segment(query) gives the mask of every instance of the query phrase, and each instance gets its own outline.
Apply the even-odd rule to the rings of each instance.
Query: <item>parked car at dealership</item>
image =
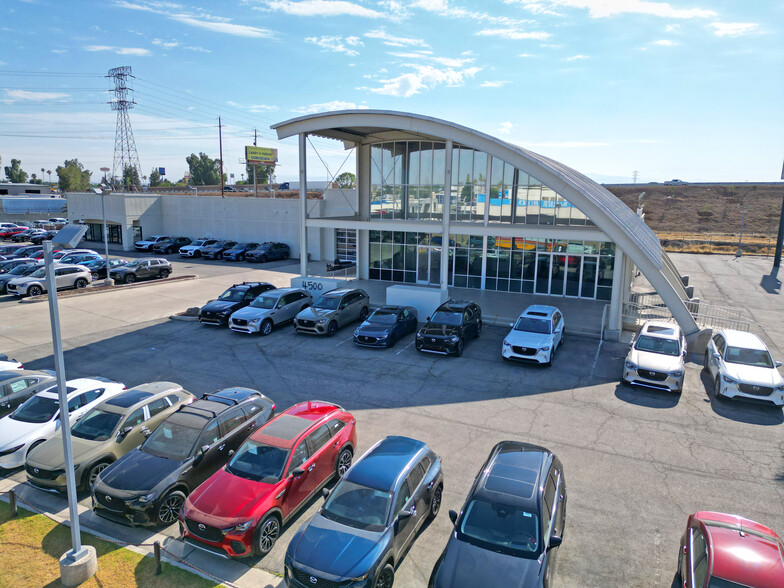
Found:
[[[11,240],[12,237],[17,234],[27,230],[29,227],[19,226],[14,227],[10,227],[5,229],[0,230],[0,237],[6,240]]]
[[[270,334],[274,327],[293,320],[298,313],[312,304],[312,295],[305,290],[294,288],[283,288],[270,290],[259,295],[248,305],[238,310],[231,315],[228,323],[231,330],[250,334],[259,333],[265,336]]]
[[[91,271],[83,266],[58,262],[53,265],[56,290],[73,288],[80,289],[87,287],[92,281]],[[6,290],[9,294],[13,294],[21,297],[26,296],[38,296],[47,292],[46,275],[46,267],[40,266],[31,274],[13,279],[6,284]]]
[[[245,256],[246,261],[253,262],[265,262],[275,260],[288,259],[290,255],[290,247],[284,243],[274,242],[266,242],[261,244],[255,249],[246,253]]]
[[[482,315],[481,308],[474,301],[457,301],[449,300],[438,307],[431,317],[427,317],[426,322],[416,333],[415,346],[418,351],[454,355],[459,357],[463,351],[466,340],[470,337],[476,338],[480,336],[482,328]]]
[[[766,402],[779,406],[784,406],[784,379],[778,369],[783,362],[773,360],[765,343],[756,334],[726,329],[713,335],[705,352],[704,367],[714,380],[714,393],[719,398],[741,398]]]
[[[0,254],[8,258],[12,255],[19,249],[25,246],[22,245],[0,245]]]
[[[52,230],[48,230],[44,232],[36,235],[35,235],[30,238],[30,242],[33,244],[41,244],[45,240],[51,240],[55,236],[58,231]]]
[[[429,583],[432,588],[447,588],[455,586],[519,586],[547,588],[552,586],[558,553],[564,534],[567,494],[563,465],[553,453],[543,447],[515,441],[503,441],[495,446],[476,477],[460,512],[450,511],[449,515],[454,527],[444,550],[434,566]]]
[[[181,237],[172,237],[156,242],[153,246],[153,251],[160,254],[164,254],[179,253],[180,248],[191,244],[192,240],[187,237],[179,236]]]
[[[163,258],[141,258],[128,262],[127,264],[110,269],[110,277],[120,283],[130,284],[139,280],[159,278],[166,278],[172,273],[172,267],[169,261]]]
[[[18,265],[7,272],[0,275],[0,294],[8,294],[7,287],[8,283],[17,278],[29,275],[41,269],[41,266],[30,260],[23,260],[27,262],[19,265]]]
[[[680,393],[683,387],[685,368],[684,360],[687,350],[685,337],[678,324],[661,321],[646,321],[630,343],[630,348],[625,360],[622,379],[623,383]]]
[[[179,255],[183,257],[193,257],[198,258],[202,256],[202,249],[213,245],[219,241],[216,239],[209,239],[201,238],[203,239],[198,239],[190,245],[182,246],[179,251]]]
[[[41,390],[54,384],[55,376],[54,372],[46,370],[38,371],[21,369],[22,365],[15,362],[20,368],[0,370],[0,418],[12,412],[22,403]],[[0,355],[0,360],[6,356]]]
[[[557,349],[563,344],[565,324],[561,311],[557,307],[541,305],[531,305],[522,312],[515,323],[508,325],[512,328],[503,340],[502,349],[502,357],[506,360],[528,361],[547,365],[551,365]]]
[[[310,306],[298,313],[293,322],[296,331],[319,335],[334,336],[340,328],[357,320],[364,321],[369,314],[369,296],[364,290],[358,289],[343,288],[330,291],[322,295]]]
[[[22,363],[4,354],[0,354],[0,370],[4,371],[17,370],[22,370],[23,368]]]
[[[3,231],[19,227],[20,226],[15,223],[11,222],[0,222],[0,231]],[[24,227],[22,228],[26,228],[28,227]]]
[[[67,249],[59,250],[53,253],[53,258],[56,262],[60,260],[64,257],[68,255],[68,256],[80,254],[93,254],[97,256],[99,255],[95,250],[89,249],[81,248],[79,249]]]
[[[142,443],[168,416],[177,411],[179,407],[193,402],[196,398],[176,383],[161,381],[144,384],[128,389],[96,406],[72,427],[72,453],[77,486],[89,491],[98,474],[115,461]],[[46,490],[66,491],[65,464],[61,434],[57,435],[28,452],[25,464],[27,479],[30,484]]]
[[[29,256],[33,254],[43,250],[43,246],[39,245],[29,245],[18,248],[9,256],[10,259],[29,258]]]
[[[264,425],[249,437],[225,467],[220,469],[189,495],[180,514],[181,534],[188,544],[224,557],[263,556],[270,552],[281,533],[281,528],[329,482],[344,475],[351,465],[356,441],[355,418],[339,406],[321,401],[308,401],[294,405]]]
[[[20,265],[27,265],[33,262],[28,258],[21,258],[19,259],[8,259],[0,262],[0,274],[5,274],[9,272],[16,267]]]
[[[94,253],[76,252],[78,253],[68,253],[60,257],[59,261],[62,263],[74,264],[79,265],[86,262],[97,260],[102,260],[103,258],[100,254]]]
[[[367,319],[358,326],[354,333],[354,343],[359,346],[388,348],[393,346],[401,338],[416,331],[418,322],[416,309],[408,306],[382,306],[369,315]]]
[[[0,468],[11,469],[22,466],[29,450],[54,436],[61,428],[59,398],[56,383],[37,393],[22,404],[12,413],[0,419]],[[102,377],[90,377],[66,381],[69,420],[72,425],[96,405],[122,392],[126,387],[122,384]]]
[[[202,247],[201,252],[202,257],[209,259],[214,259],[219,260],[223,259],[223,252],[234,247],[237,243],[233,241],[217,241],[211,245]]]
[[[176,522],[187,495],[225,464],[250,434],[269,419],[275,407],[274,402],[259,392],[245,388],[228,388],[205,396],[189,405],[181,407],[158,426],[142,445],[123,456],[101,472],[92,486],[93,512],[98,515],[124,524],[147,526],[168,525]]]
[[[32,237],[46,232],[42,229],[34,228],[30,228],[16,233],[11,236],[11,240],[18,243],[29,242]]]
[[[154,235],[149,238],[145,240],[141,240],[134,243],[134,247],[137,251],[150,252],[152,251],[154,246],[158,243],[173,238],[169,235]]]
[[[328,494],[324,504],[311,519],[300,527],[289,543],[284,562],[286,583],[289,587],[306,588],[313,585],[350,585],[357,588],[393,587],[395,567],[399,565],[423,524],[437,515],[440,509],[443,489],[443,476],[440,458],[423,442],[405,437],[392,436],[381,440],[368,450],[343,476]]]
[[[686,529],[680,541],[677,576],[678,585],[687,588],[771,588],[784,586],[784,544],[778,535],[769,527],[737,515],[706,511],[699,511],[689,516]]]
[[[101,258],[81,264],[90,270],[93,281],[100,279],[105,279],[107,276],[107,261]],[[113,259],[109,261],[109,269],[119,268],[128,264],[129,262],[123,259]]]
[[[227,324],[231,315],[237,311],[251,304],[261,293],[276,289],[273,284],[259,282],[244,282],[240,284],[235,284],[222,293],[217,299],[210,301],[201,308],[198,314],[199,322],[207,324],[222,326]]]
[[[222,253],[223,259],[229,261],[244,261],[247,253],[258,248],[260,244],[253,242],[249,242],[247,243],[237,243],[233,246]]]

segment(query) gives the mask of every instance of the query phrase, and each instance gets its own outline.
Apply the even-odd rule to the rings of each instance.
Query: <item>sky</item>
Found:
[[[116,118],[110,107],[112,82],[105,76],[111,67],[132,66],[134,105],[130,117],[143,174],[161,166],[174,182],[188,169],[184,157],[201,151],[218,158],[218,116],[222,120],[225,169],[239,180],[246,170],[240,163],[256,129],[260,146],[279,148],[278,182],[298,179],[297,138],[278,141],[270,125],[309,113],[358,108],[393,110],[433,116],[470,127],[562,162],[601,182],[648,182],[668,180],[734,182],[780,180],[784,155],[784,2],[780,0],[244,0],[171,2],[152,0],[4,0],[0,32],[0,155],[4,167],[15,157],[29,174],[53,169],[67,159],[78,158],[99,180],[101,167],[112,167]],[[313,138],[309,148],[308,179],[324,180],[356,168],[353,156],[339,142]]]

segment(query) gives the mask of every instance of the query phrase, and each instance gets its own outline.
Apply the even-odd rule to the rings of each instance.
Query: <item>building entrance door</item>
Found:
[[[552,255],[550,293],[551,295],[562,296],[564,293],[564,289],[566,273],[566,255],[558,254]]]
[[[440,247],[420,247],[418,248],[417,263],[417,283],[425,285],[440,285],[441,250]],[[449,253],[448,285],[453,286],[453,281],[455,254],[455,248],[450,246]]]
[[[536,266],[535,293],[540,294],[549,294],[550,290],[549,288],[550,276],[551,256],[549,253],[537,251]]]

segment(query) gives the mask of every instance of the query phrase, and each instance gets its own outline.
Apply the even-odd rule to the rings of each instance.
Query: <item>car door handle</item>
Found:
[[[223,450],[225,448],[225,444],[221,444],[218,449],[221,450]]]
[[[428,490],[432,489],[433,485],[434,487],[435,480],[434,480],[430,482],[427,487]]]
[[[332,445],[336,448],[339,447],[340,443],[339,439],[338,441],[337,441]]]
[[[306,470],[309,472],[315,469],[315,464],[313,464]]]

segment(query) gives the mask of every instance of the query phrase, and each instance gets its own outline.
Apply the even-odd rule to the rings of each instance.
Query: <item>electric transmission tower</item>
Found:
[[[130,167],[136,171],[131,180],[131,189],[138,189],[136,182],[141,171],[138,155],[129,116],[129,110],[134,107],[133,90],[130,86],[129,79],[134,77],[130,66],[125,66],[110,69],[107,77],[114,79],[114,99],[109,102],[112,109],[117,112],[116,132],[112,173],[112,181],[117,182],[116,178],[120,178],[120,184],[124,183],[125,170]]]
[[[634,170],[633,173],[633,183],[635,183],[636,185],[639,176],[639,172],[638,170]]]

